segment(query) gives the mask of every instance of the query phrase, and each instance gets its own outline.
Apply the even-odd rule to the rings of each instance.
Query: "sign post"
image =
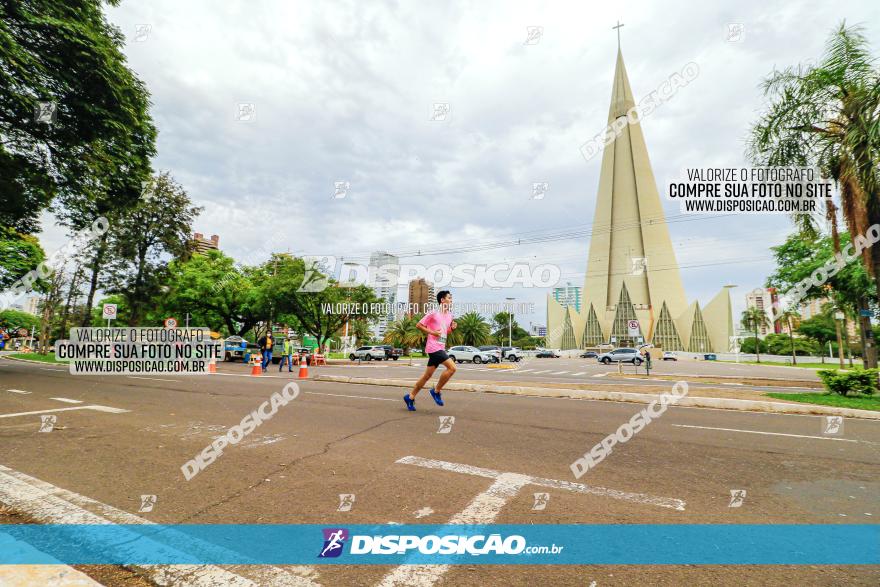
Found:
[[[107,327],[110,328],[110,321],[117,318],[117,314],[118,308],[117,304],[103,304],[102,313],[103,317],[107,320]]]

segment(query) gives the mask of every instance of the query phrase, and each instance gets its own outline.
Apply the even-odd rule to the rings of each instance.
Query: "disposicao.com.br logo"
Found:
[[[439,536],[435,535],[351,535],[350,546],[348,551],[350,555],[404,555],[412,553],[427,555],[509,555],[532,554],[560,554],[564,546],[528,546],[524,537],[520,535],[511,535],[504,537],[496,533],[487,536],[480,534],[470,536],[457,534]],[[349,537],[349,531],[344,528],[323,529],[324,540],[319,558],[339,557],[344,549],[345,542]]]

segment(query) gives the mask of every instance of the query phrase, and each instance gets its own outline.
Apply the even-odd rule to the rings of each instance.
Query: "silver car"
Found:
[[[448,350],[449,358],[456,362],[460,363],[463,361],[471,361],[476,364],[487,363],[493,360],[493,356],[487,351],[482,351],[475,347],[469,346],[455,346]]]
[[[612,362],[630,362],[638,366],[643,362],[643,358],[637,349],[631,348],[618,348],[602,354],[597,357],[598,361],[606,365]]]

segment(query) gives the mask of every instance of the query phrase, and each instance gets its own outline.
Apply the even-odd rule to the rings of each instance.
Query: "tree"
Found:
[[[512,332],[512,339],[517,340],[529,336],[528,332],[519,326],[512,314],[508,312],[497,312],[492,319],[492,325],[496,329],[492,335],[498,344],[502,346],[506,345],[509,341],[510,335]]]
[[[419,347],[423,345],[425,336],[416,326],[421,317],[415,316],[405,316],[391,323],[386,331],[385,337],[385,341],[395,346],[404,348],[407,354],[409,354],[409,349],[415,347]]]
[[[839,187],[841,206],[853,243],[871,226],[880,222],[880,139],[880,74],[870,53],[867,41],[858,27],[847,28],[843,22],[828,41],[824,55],[817,65],[776,71],[764,81],[764,90],[771,102],[767,111],[753,127],[749,148],[751,160],[761,165],[784,166],[816,166],[825,177],[833,179]],[[863,259],[865,266],[875,279],[875,299],[880,297],[880,247],[865,248]],[[876,354],[873,346],[869,319],[861,318],[860,326],[865,344],[865,363],[876,367]],[[809,235],[815,234],[808,216],[802,215],[798,221],[802,231]],[[836,228],[836,213],[832,203],[826,212],[834,233]],[[834,236],[835,252],[840,252],[839,240]],[[859,309],[868,309],[864,302]]]
[[[477,346],[486,345],[491,339],[491,333],[489,324],[478,312],[469,312],[455,319],[458,327],[452,332],[453,344],[461,344],[473,346]]]
[[[742,313],[741,321],[744,328],[753,332],[755,340],[759,340],[759,329],[769,326],[769,321],[767,315],[764,310],[756,307],[750,307]],[[756,354],[757,362],[760,363],[760,346],[756,344]]]
[[[18,329],[24,329],[29,331],[33,328],[39,327],[40,317],[21,311],[8,309],[0,311],[0,328],[10,333],[11,337]]]
[[[159,261],[162,255],[184,256],[191,237],[192,223],[203,208],[195,207],[182,187],[174,181],[169,172],[164,172],[151,179],[144,191],[144,196],[132,210],[121,216],[111,233],[110,246],[114,259],[110,267],[111,276],[108,291],[121,294],[130,308],[129,325],[139,325],[144,317],[145,306],[159,295],[166,264]]]
[[[160,313],[178,318],[181,322],[186,313],[191,314],[191,323],[201,326],[207,326],[215,331],[223,331],[241,336],[265,318],[265,314],[260,306],[253,268],[236,267],[234,260],[219,251],[212,250],[204,254],[196,254],[187,260],[176,259],[169,263],[167,286],[159,300]]]
[[[824,350],[828,343],[836,339],[836,334],[834,321],[828,312],[823,312],[801,322],[796,330],[801,334],[817,342],[820,348],[820,354],[824,364]]]
[[[747,354],[758,354],[761,352],[767,352],[767,345],[760,339],[753,337],[744,337],[741,343],[741,352]]]
[[[99,144],[114,145],[102,153],[117,164],[117,183],[141,182],[140,171],[154,154],[155,130],[146,113],[149,103],[145,87],[128,68],[122,50],[124,39],[122,34],[106,20],[100,0],[70,0],[63,2],[36,0],[27,2],[0,2],[0,224],[28,234],[37,231],[39,214],[58,194],[72,196],[86,192],[91,174],[81,174],[82,166],[95,152]],[[122,205],[137,198],[137,191],[113,190]],[[54,113],[54,121],[41,117]],[[119,0],[108,0],[113,6]]]
[[[790,348],[793,366],[797,364],[796,357],[794,336],[793,338],[794,330],[793,321],[800,319],[800,314],[795,310],[787,307],[780,316],[779,321],[784,322],[788,327],[790,343]]]
[[[0,226],[0,291],[5,290],[28,272],[36,268],[45,258],[45,254],[36,237],[21,233],[8,226]]]

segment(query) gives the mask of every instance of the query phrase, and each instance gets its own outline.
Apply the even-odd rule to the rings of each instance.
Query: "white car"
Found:
[[[360,359],[369,361],[370,360],[384,360],[386,357],[386,349],[382,346],[361,346],[349,355],[350,360],[354,361]]]
[[[662,360],[665,361],[669,360],[673,361],[677,361],[677,353],[672,351],[664,351],[662,356]]]
[[[597,359],[600,362],[607,365],[612,362],[630,362],[637,366],[643,362],[643,359],[638,350],[633,348],[617,348],[609,352],[601,354]]]
[[[493,356],[487,351],[482,351],[475,347],[469,346],[455,346],[448,350],[449,358],[456,362],[460,363],[464,361],[470,361],[476,364],[487,363],[493,360]]]

